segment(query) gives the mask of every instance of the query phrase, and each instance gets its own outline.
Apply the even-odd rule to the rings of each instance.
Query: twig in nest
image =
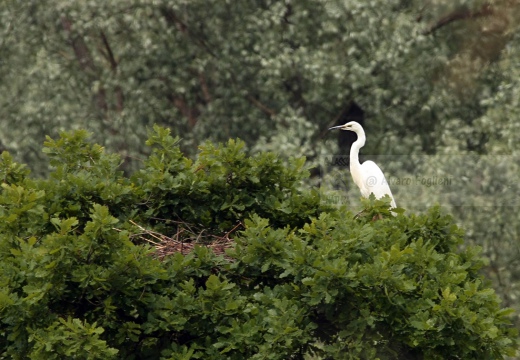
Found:
[[[213,235],[203,236],[204,230],[200,231],[198,234],[193,231],[191,227],[187,226],[188,228],[179,227],[174,237],[169,237],[162,234],[145,228],[131,220],[129,222],[141,231],[130,236],[136,237],[153,245],[156,250],[156,254],[159,259],[178,253],[186,255],[193,251],[196,245],[205,247],[211,250],[214,254],[223,256],[228,260],[233,260],[225,254],[227,249],[233,247],[234,241],[228,237],[242,225],[241,221],[229,231],[222,236]]]

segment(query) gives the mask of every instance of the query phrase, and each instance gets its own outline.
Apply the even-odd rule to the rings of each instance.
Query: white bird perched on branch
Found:
[[[385,195],[389,195],[391,199],[391,207],[396,209],[396,204],[388,184],[384,175],[380,168],[372,161],[366,161],[361,165],[359,161],[359,150],[365,145],[366,137],[362,126],[354,120],[343,125],[333,127],[328,130],[336,129],[354,131],[357,135],[357,140],[352,144],[350,152],[350,172],[355,183],[359,188],[363,196],[368,198],[372,192],[377,199],[381,199]]]

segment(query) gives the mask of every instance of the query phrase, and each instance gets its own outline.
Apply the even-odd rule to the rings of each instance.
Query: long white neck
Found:
[[[362,129],[358,131],[360,132],[356,132],[358,138],[352,145],[350,151],[350,169],[354,182],[363,190],[366,185],[363,183],[363,179],[361,177],[361,165],[359,161],[359,152],[361,148],[365,145],[365,141],[366,139],[364,131]]]
[[[360,133],[356,132],[358,138],[357,139],[352,145],[350,151],[350,166],[360,166],[359,159],[359,153],[360,149],[365,145],[366,138],[363,129],[358,132]]]

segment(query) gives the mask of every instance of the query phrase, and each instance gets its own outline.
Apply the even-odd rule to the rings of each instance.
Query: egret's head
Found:
[[[329,128],[329,130],[337,129],[342,130],[347,130],[352,131],[358,134],[363,132],[363,130],[362,126],[358,123],[354,121],[352,121],[342,125],[341,125]]]

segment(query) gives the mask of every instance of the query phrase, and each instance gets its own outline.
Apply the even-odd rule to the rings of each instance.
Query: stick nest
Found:
[[[174,236],[170,237],[155,231],[147,229],[131,220],[130,223],[140,230],[138,232],[130,235],[130,239],[138,239],[144,241],[153,245],[156,251],[155,254],[159,259],[163,259],[176,253],[180,253],[186,255],[192,252],[196,246],[202,246],[207,248],[212,251],[215,255],[221,255],[228,260],[233,260],[226,255],[226,249],[231,248],[234,244],[234,240],[229,236],[242,226],[240,222],[229,231],[222,235],[205,234],[205,230],[196,231],[193,226],[181,221],[167,220],[177,225],[177,230]]]

